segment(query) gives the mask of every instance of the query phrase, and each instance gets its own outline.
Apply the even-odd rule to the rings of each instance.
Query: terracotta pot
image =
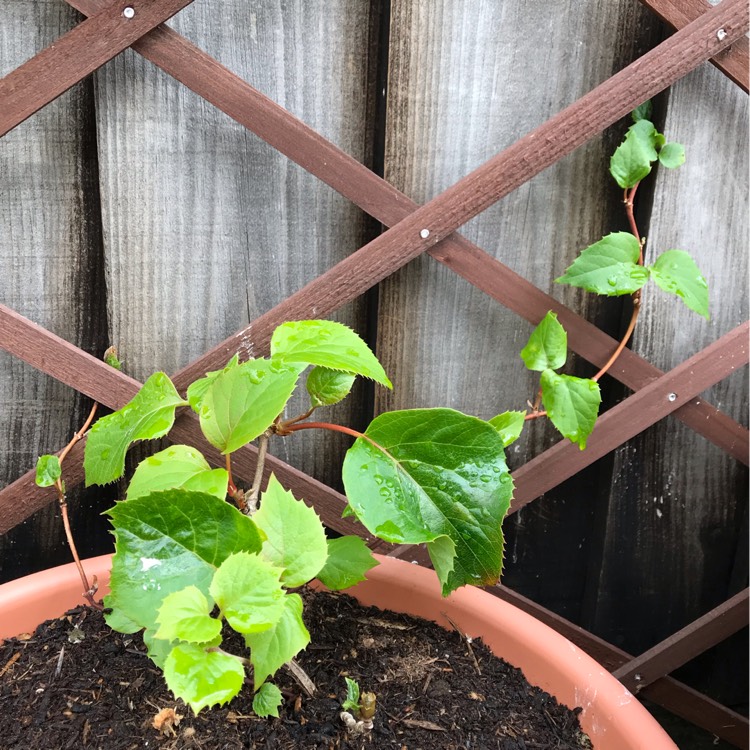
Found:
[[[482,639],[495,653],[522,670],[529,681],[554,695],[563,704],[582,707],[581,724],[593,741],[596,750],[677,750],[676,746],[636,698],[603,668],[568,640],[522,611],[482,590],[464,587],[445,599],[440,597],[439,586],[433,572],[400,560],[380,557],[381,565],[369,572],[367,581],[347,591],[364,604],[420,616],[450,628],[446,615],[468,636]],[[81,584],[75,566],[70,564],[32,575],[0,586],[0,638],[32,631],[42,621],[58,616],[67,609],[83,601],[80,595]],[[85,560],[87,575],[98,575],[101,593],[105,593],[110,570],[110,555]]]

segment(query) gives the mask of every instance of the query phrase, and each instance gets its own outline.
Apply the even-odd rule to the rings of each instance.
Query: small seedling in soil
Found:
[[[352,734],[363,734],[372,730],[374,717],[376,709],[376,695],[371,692],[360,693],[360,687],[357,681],[345,676],[347,691],[347,696],[342,705],[343,710],[340,714],[340,718],[347,728],[348,732]]]
[[[303,602],[296,590],[316,577],[332,590],[343,590],[359,582],[377,562],[358,535],[329,539],[317,513],[271,475],[263,488],[264,466],[270,441],[307,429],[329,429],[355,438],[343,462],[342,476],[348,502],[342,514],[354,516],[374,536],[393,544],[425,544],[445,596],[462,585],[494,585],[501,575],[504,543],[501,525],[512,500],[513,482],[505,460],[505,448],[517,439],[526,422],[546,416],[563,436],[584,449],[594,430],[601,400],[598,383],[628,343],[641,308],[642,287],[650,280],[708,318],[708,287],[689,254],[670,248],[649,265],[644,264],[644,242],[635,223],[634,200],[641,181],[657,162],[671,168],[683,163],[684,150],[657,132],[644,105],[633,113],[633,123],[611,159],[610,172],[621,188],[630,232],[615,232],[588,246],[557,281],[608,296],[631,296],[633,312],[626,333],[607,363],[590,379],[560,373],[567,360],[567,334],[552,310],[535,327],[520,355],[527,368],[541,373],[538,392],[527,410],[506,411],[487,421],[448,408],[414,409],[379,414],[363,432],[310,417],[347,397],[357,376],[391,389],[391,383],[378,360],[359,335],[340,323],[321,320],[292,321],[279,326],[272,335],[269,356],[242,362],[236,354],[219,370],[205,374],[181,395],[164,372],[152,375],[129,404],[92,425],[86,444],[84,466],[87,485],[113,483],[124,474],[126,452],[132,443],[168,435],[178,409],[191,408],[208,443],[224,457],[224,466],[215,469],[194,446],[175,444],[138,464],[124,499],[108,511],[116,542],[106,616],[110,626],[123,634],[141,631],[151,659],[162,669],[170,690],[197,711],[230,701],[240,691],[252,666],[253,708],[259,716],[277,716],[282,693],[269,679],[310,643],[303,617]],[[89,586],[73,545],[66,514],[62,462],[70,446],[58,457],[41,457],[37,482],[56,486],[68,537],[90,602],[94,604],[95,586]],[[249,488],[238,487],[233,475],[233,454],[255,441],[258,465]],[[371,724],[376,700],[372,694],[354,695],[354,682],[348,680],[347,713],[355,725]],[[310,407],[297,416],[285,416],[288,401],[303,381]],[[240,634],[247,648],[243,654],[229,653],[223,646],[228,628]]]

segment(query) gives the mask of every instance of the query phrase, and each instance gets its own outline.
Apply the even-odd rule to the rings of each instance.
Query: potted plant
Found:
[[[95,423],[88,434],[84,465],[87,484],[107,484],[123,476],[127,448],[136,441],[160,438],[169,432],[178,408],[191,407],[208,442],[226,456],[225,467],[215,468],[192,446],[174,445],[146,459],[136,469],[124,499],[108,512],[117,542],[105,603],[107,624],[124,635],[142,631],[150,659],[160,668],[171,691],[196,711],[229,702],[241,691],[252,666],[253,709],[259,717],[276,716],[283,698],[272,677],[310,643],[299,589],[315,579],[331,590],[350,589],[360,600],[454,624],[524,668],[531,680],[553,690],[563,701],[583,706],[583,724],[596,744],[610,748],[672,748],[672,743],[627,691],[574,646],[524,614],[475,587],[497,583],[503,564],[502,521],[510,506],[514,485],[503,454],[529,420],[548,417],[564,437],[584,448],[595,424],[600,402],[598,382],[628,342],[639,313],[641,288],[650,279],[707,317],[707,286],[690,256],[670,249],[647,268],[632,208],[636,190],[656,160],[671,168],[685,160],[681,145],[667,144],[648,118],[646,105],[633,113],[633,124],[611,160],[610,171],[622,189],[631,232],[616,232],[587,247],[559,280],[604,295],[632,295],[634,312],[626,335],[608,363],[591,379],[557,373],[567,360],[567,336],[551,311],[534,330],[520,355],[529,369],[541,372],[539,392],[527,411],[507,411],[487,421],[449,409],[416,409],[380,414],[362,434],[340,425],[310,420],[314,412],[345,399],[358,375],[390,388],[390,381],[376,357],[355,333],[337,322],[313,320],[287,322],[273,332],[269,357],[240,362],[237,354],[222,368],[192,383],[183,398],[163,372],[152,375],[129,405]],[[374,558],[359,536],[328,539],[316,512],[281,486],[275,476],[262,488],[263,467],[269,441],[305,429],[328,429],[346,433],[355,439],[344,460],[343,479],[348,501],[344,514],[356,516],[372,535],[392,544],[426,544],[435,573],[398,561]],[[231,454],[252,441],[258,442],[258,465],[253,483],[247,490],[234,484]],[[63,455],[40,458],[37,482],[56,486],[68,533],[61,465]],[[285,407],[304,373],[311,406],[302,414],[285,417]],[[91,586],[68,535],[87,600],[96,607],[96,578]],[[370,720],[354,692],[346,699],[359,729]],[[244,653],[225,651],[223,640],[229,628],[242,636]],[[398,602],[384,598],[398,592]],[[528,645],[539,638],[548,645]]]

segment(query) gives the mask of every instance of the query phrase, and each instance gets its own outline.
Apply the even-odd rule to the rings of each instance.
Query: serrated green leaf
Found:
[[[161,490],[181,488],[213,495],[222,500],[227,497],[228,475],[226,469],[213,469],[198,450],[190,446],[176,444],[142,461],[134,473],[127,491],[127,500]]]
[[[209,616],[214,604],[195,586],[189,586],[179,591],[174,592],[165,597],[159,610],[157,617],[158,630],[155,634],[155,638],[169,641],[176,640],[199,644],[203,644],[214,640],[220,635],[222,626],[221,621]]]
[[[634,122],[638,122],[640,120],[650,120],[653,108],[650,98],[634,109],[631,115]]]
[[[253,710],[259,717],[264,718],[270,716],[278,718],[280,714],[278,710],[283,700],[281,692],[278,687],[270,683],[264,683],[255,694],[253,701]]]
[[[353,330],[338,322],[323,320],[307,320],[284,323],[274,331],[271,342],[271,350],[272,358],[287,364],[304,365],[318,365],[323,367],[369,378],[387,387],[393,388],[381,365],[367,345]]]
[[[658,159],[657,148],[660,140],[658,132],[649,120],[641,119],[629,128],[624,141],[616,150],[610,160],[610,173],[622,189],[632,188],[651,172],[651,164]]]
[[[567,375],[560,375],[549,369],[542,373],[541,381],[542,387],[542,401],[549,418],[562,435],[578,445],[581,450],[585,449],[587,440],[595,425],[601,398],[599,386],[595,381]]]
[[[640,244],[633,234],[625,232],[619,232],[610,234],[583,250],[579,256],[556,282],[582,288],[602,295],[615,296],[631,294],[642,287],[649,278],[649,271],[637,263],[640,256]]]
[[[315,366],[310,372],[307,378],[306,387],[311,399],[311,404],[316,407],[336,404],[345,398],[350,392],[356,376],[346,373],[319,366]]]
[[[200,408],[200,422],[202,430],[209,442],[225,454],[231,453],[261,435],[283,410],[295,387],[298,377],[296,370],[265,359],[258,359],[249,361],[226,370],[216,375],[203,395]]]
[[[118,632],[126,634],[133,634],[143,629],[143,626],[131,619],[118,607],[113,607],[112,595],[107,595],[104,599],[105,608],[112,607],[111,611],[105,612],[104,617],[108,627]]]
[[[204,395],[207,390],[216,378],[223,373],[235,367],[239,364],[239,355],[237,352],[227,363],[225,367],[219,370],[209,372],[202,378],[193,382],[187,389],[187,398],[190,406],[196,413],[200,414],[200,409]]]
[[[225,704],[237,695],[241,689],[245,678],[245,671],[241,662],[231,655],[217,651],[206,651],[203,647],[188,643],[182,643],[174,647],[167,658],[164,668],[164,675],[168,686],[177,698],[181,698],[192,707],[196,714],[206,707]]]
[[[365,579],[366,572],[379,564],[363,540],[357,536],[350,535],[327,540],[328,556],[322,570],[317,574],[317,578],[330,590],[342,590],[348,588]]]
[[[143,632],[143,638],[144,644],[147,648],[147,654],[153,663],[163,671],[168,657],[172,650],[179,643],[176,641],[170,641],[158,639],[155,636],[156,628],[146,628]]]
[[[447,534],[436,538],[427,543],[427,549],[435,571],[440,581],[447,581],[455,566],[456,562],[456,546],[454,541]],[[472,581],[467,581],[467,583],[475,583]]]
[[[498,415],[488,422],[498,431],[502,439],[504,447],[507,447],[518,439],[523,429],[525,422],[526,410],[522,411],[507,411]]]
[[[251,648],[250,659],[254,669],[254,682],[256,691],[262,683],[282,666],[287,663],[309,644],[310,636],[302,620],[303,604],[301,597],[296,594],[287,594],[283,599],[283,612],[278,622],[270,628],[261,632],[249,633],[245,635],[246,644]]]
[[[709,307],[708,286],[697,265],[690,255],[684,251],[672,249],[668,250],[658,257],[654,265],[650,267],[651,274],[656,284],[665,291],[681,298],[687,307],[709,320]]]
[[[349,517],[357,517],[350,505],[347,503],[342,511],[341,515],[341,519]]]
[[[658,156],[660,164],[671,169],[677,168],[685,162],[685,151],[684,146],[678,143],[666,143],[660,150]]]
[[[252,518],[266,536],[261,552],[262,556],[272,564],[283,570],[281,581],[286,588],[296,588],[315,578],[326,562],[328,549],[324,527],[314,509],[294,498],[291,492],[284,489],[274,475],[270,476],[266,491],[262,495],[261,506]]]
[[[348,451],[343,465],[343,479],[349,502],[361,522],[376,536],[393,543],[414,543],[431,542],[442,536],[450,537],[455,546],[454,568],[442,583],[444,595],[464,584],[488,585],[496,583],[502,567],[503,541],[501,524],[510,504],[513,484],[506,466],[501,436],[489,423],[450,409],[416,409],[382,414],[371,423],[363,438],[359,438]]]
[[[134,398],[122,409],[100,419],[93,425],[86,443],[84,457],[84,466],[87,486],[94,484],[107,484],[119,478],[124,472],[125,455],[130,444],[138,440],[154,439],[165,435],[173,426],[176,407],[188,404],[179,395],[169,378],[163,372],[157,372],[149,378]]]
[[[228,557],[217,570],[209,588],[209,592],[232,628],[238,632],[245,634],[259,632],[269,629],[279,621],[284,611],[284,592],[280,580],[282,569],[274,566],[257,554],[239,552]]]
[[[344,702],[341,704],[343,709],[357,713],[360,707],[359,705],[360,699],[360,688],[357,681],[348,677],[344,677],[347,689],[347,696]]]
[[[37,462],[35,482],[38,487],[46,487],[54,485],[57,480],[61,477],[61,467],[59,459],[56,455],[51,455],[47,454],[39,457]]]
[[[207,494],[183,490],[167,490],[120,502],[107,512],[113,521],[116,551],[112,563],[111,594],[104,600],[124,617],[142,627],[155,628],[158,610],[167,595],[193,584],[205,594],[218,567],[232,554],[239,551],[260,552],[263,540],[254,522],[231,505]]]
[[[550,368],[557,369],[563,366],[567,357],[567,335],[563,327],[558,321],[556,313],[549,311],[532,333],[525,347],[521,350],[520,355],[529,370],[540,371]]]

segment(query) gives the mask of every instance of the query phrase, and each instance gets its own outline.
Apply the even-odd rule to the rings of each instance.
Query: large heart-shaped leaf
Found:
[[[111,592],[105,599],[107,606],[121,611],[120,619],[148,628],[155,628],[158,611],[166,595],[194,585],[206,596],[217,568],[232,554],[240,551],[259,552],[262,545],[261,535],[252,520],[227,503],[207,494],[183,490],[167,490],[120,502],[108,511],[114,526],[116,550],[112,563]]]
[[[349,503],[359,520],[374,534],[386,541],[397,543],[437,542],[438,559],[434,560],[445,594],[464,584],[488,585],[496,582],[501,572],[503,552],[502,521],[510,505],[513,485],[505,461],[502,437],[489,423],[450,409],[419,409],[386,413],[377,417],[346,454],[343,470],[343,479]],[[452,571],[447,556],[451,550],[451,542],[455,553]]]

